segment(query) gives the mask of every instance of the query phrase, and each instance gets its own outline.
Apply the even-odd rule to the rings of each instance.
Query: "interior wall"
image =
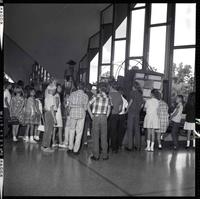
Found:
[[[32,66],[34,63],[34,59],[32,58],[22,49],[7,36],[4,33],[4,72],[7,74],[16,82],[19,80],[21,80],[25,82],[25,84],[29,83],[29,76],[31,72],[32,68]]]
[[[89,37],[99,30],[100,11],[105,8],[108,4],[83,4],[5,4],[5,33],[27,52],[37,60],[39,64],[43,66],[53,76],[62,80],[64,71],[67,67],[66,62],[72,59],[76,62],[75,70],[77,70],[79,61],[87,51],[88,41]],[[5,61],[9,63],[9,60]]]

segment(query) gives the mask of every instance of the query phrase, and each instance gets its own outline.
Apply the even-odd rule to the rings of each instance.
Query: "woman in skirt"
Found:
[[[186,120],[184,126],[184,130],[187,130],[187,143],[186,148],[187,150],[190,146],[190,138],[192,131],[193,133],[193,147],[195,147],[195,132],[194,134],[195,126],[195,92],[191,92],[188,97],[188,99],[183,112],[184,113],[186,114]]]

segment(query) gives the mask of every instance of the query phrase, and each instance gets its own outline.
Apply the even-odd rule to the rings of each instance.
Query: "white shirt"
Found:
[[[125,114],[125,111],[128,106],[128,103],[126,99],[121,95],[123,103],[122,107],[122,111],[118,114],[120,115]]]
[[[54,106],[55,109],[55,99],[53,95],[48,93],[49,86],[48,88],[47,86],[47,89],[45,91],[45,105],[44,103],[45,110],[50,111],[52,106]]]
[[[178,109],[178,111],[177,115],[174,116],[171,120],[177,123],[180,123],[181,122],[183,107],[183,106],[180,102],[180,105],[179,103],[175,109],[172,114]]]
[[[8,108],[5,102],[6,97],[7,99],[7,101],[10,106],[11,96],[11,95],[8,89],[5,89],[4,92],[4,108]]]

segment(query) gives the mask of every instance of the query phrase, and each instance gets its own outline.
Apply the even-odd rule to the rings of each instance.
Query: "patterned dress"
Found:
[[[16,117],[19,121],[20,124],[24,124],[24,109],[25,101],[23,97],[19,96],[14,96],[11,98],[10,107],[10,116],[12,117]]]
[[[160,121],[160,128],[156,130],[156,132],[161,133],[165,133],[169,125],[169,117],[168,110],[168,106],[164,101],[160,100],[159,105],[159,109],[158,114]]]
[[[41,117],[40,119],[39,115],[39,109],[37,105],[37,100],[36,102],[35,98],[29,97],[27,100],[27,101],[25,109],[24,120],[25,124],[38,125],[39,125]]]

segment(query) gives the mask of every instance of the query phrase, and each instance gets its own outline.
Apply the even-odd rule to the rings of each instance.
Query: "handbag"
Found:
[[[41,121],[41,123],[38,127],[38,131],[43,132],[45,132],[44,122],[44,118],[42,116]]]
[[[12,118],[11,116],[8,122],[9,124],[14,125],[18,125],[19,123],[19,119],[18,121],[17,117],[13,116]]]

